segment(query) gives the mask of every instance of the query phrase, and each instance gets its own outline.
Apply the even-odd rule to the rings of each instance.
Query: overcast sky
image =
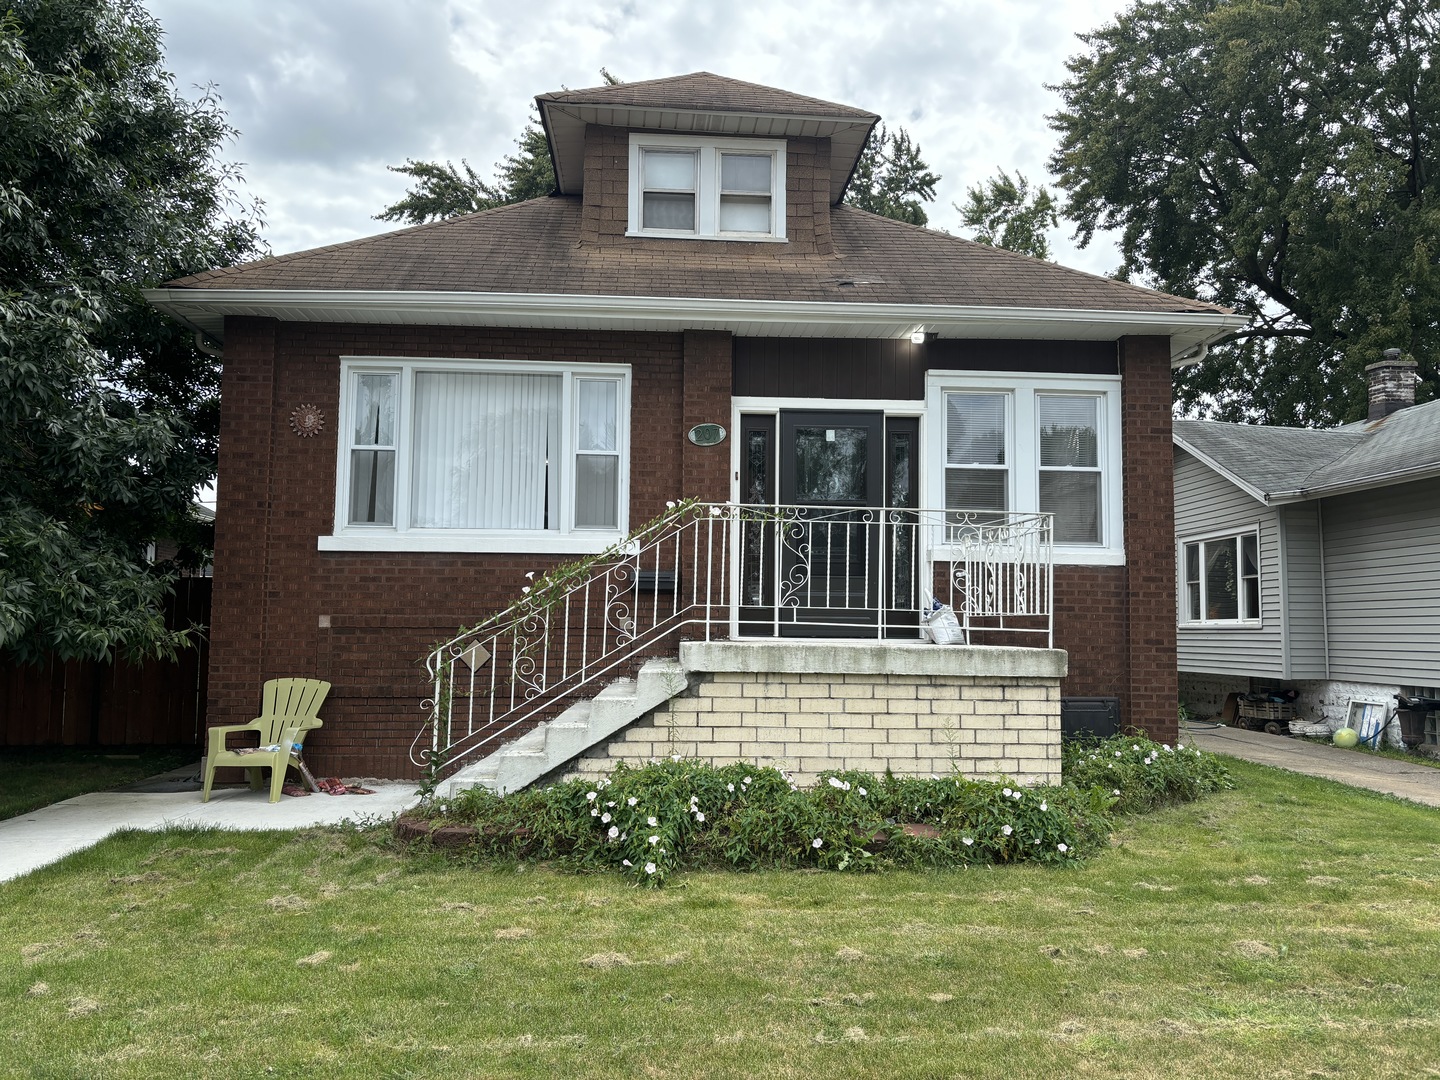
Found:
[[[187,96],[200,84],[215,83],[240,137],[227,153],[244,164],[247,192],[264,200],[268,242],[275,255],[392,229],[372,216],[404,194],[407,179],[385,169],[408,158],[470,162],[483,177],[512,149],[537,93],[599,85],[601,66],[627,82],[703,70],[867,109],[908,130],[942,180],[927,211],[932,226],[967,235],[952,204],[1001,166],[1046,182],[1045,161],[1055,142],[1044,118],[1059,102],[1044,86],[1064,79],[1064,59],[1081,50],[1075,34],[1100,27],[1126,5],[1119,0],[915,0],[765,3],[748,0],[552,0],[544,5],[502,0],[145,0],[165,31],[168,65]],[[1097,273],[1113,270],[1120,260],[1109,242],[1077,250],[1064,230],[1054,238],[1058,261]]]

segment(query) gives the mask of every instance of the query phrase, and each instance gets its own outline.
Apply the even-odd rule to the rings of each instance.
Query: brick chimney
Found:
[[[1389,349],[1384,352],[1384,359],[1365,368],[1369,402],[1367,419],[1373,421],[1414,404],[1418,364],[1414,359],[1403,358],[1400,349]]]

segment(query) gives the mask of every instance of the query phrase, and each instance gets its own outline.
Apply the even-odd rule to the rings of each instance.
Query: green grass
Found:
[[[125,785],[200,760],[199,748],[153,747],[116,749],[112,750],[64,747],[6,748],[0,755],[0,821],[79,795]]]
[[[1434,810],[1267,768],[1230,761],[1238,789],[1129,820],[1111,850],[1076,868],[1026,866],[876,875],[777,872],[679,874],[665,890],[636,889],[613,874],[579,878],[528,865],[480,871],[436,856],[408,857],[363,832],[125,834],[0,889],[0,1075],[32,1077],[279,1076],[889,1077],[1440,1077],[1440,815]]]

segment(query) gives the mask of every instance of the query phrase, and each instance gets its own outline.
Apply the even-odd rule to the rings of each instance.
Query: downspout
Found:
[[[1199,364],[1208,356],[1210,346],[1208,342],[1201,342],[1194,350],[1171,362],[1172,371]]]
[[[206,355],[218,359],[223,359],[223,352],[212,345],[208,344],[202,331],[197,330],[194,334],[194,343],[197,349]]]

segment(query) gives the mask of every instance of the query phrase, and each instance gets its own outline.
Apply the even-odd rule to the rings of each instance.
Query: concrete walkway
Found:
[[[388,817],[418,801],[416,784],[365,780],[364,785],[376,793],[370,796],[313,794],[306,797],[283,797],[275,804],[268,803],[268,788],[255,792],[246,787],[214,788],[209,803],[202,803],[200,791],[156,793],[104,792],[82,795],[0,823],[0,882],[15,878],[91,846],[122,829],[157,831],[173,826],[243,830],[294,830],[374,816]],[[198,765],[174,773],[198,772]]]
[[[1181,724],[1182,741],[1205,750],[1392,795],[1429,806],[1440,807],[1440,769],[1361,751],[1343,750],[1321,741],[1272,735],[1234,727],[1214,727],[1202,723],[1194,725]]]

